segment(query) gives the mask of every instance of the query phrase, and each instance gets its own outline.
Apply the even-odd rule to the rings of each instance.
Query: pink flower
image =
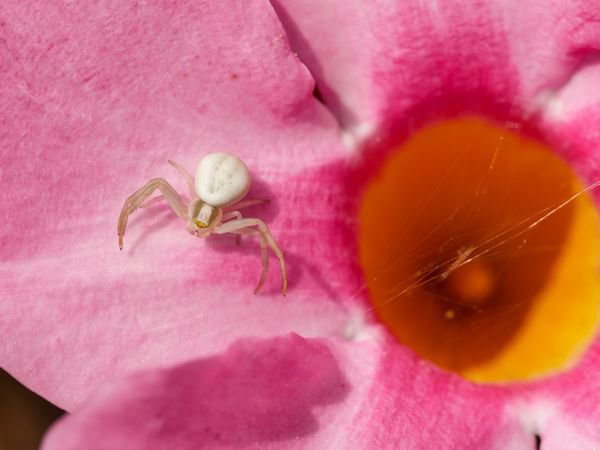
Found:
[[[545,449],[600,447],[599,375],[600,347],[596,341],[574,369],[542,381],[508,386],[476,385],[423,361],[375,321],[364,298],[355,242],[357,200],[364,183],[363,141],[401,139],[415,126],[466,112],[501,118],[517,118],[534,126],[588,182],[600,178],[599,7],[596,2],[393,2],[286,0],[270,3],[260,0],[243,1],[50,2],[6,1],[0,5],[0,44],[2,191],[0,318],[2,367],[38,393],[73,413],[47,437],[44,449],[99,448],[195,448],[223,446],[319,448],[533,448],[538,434]],[[153,176],[166,176],[183,193],[185,185],[166,163],[171,157],[191,170],[203,153],[216,150],[233,151],[248,164],[254,177],[253,196],[272,199],[271,205],[250,210],[267,221],[285,251],[289,266],[290,296],[281,299],[278,278],[273,272],[259,297],[251,293],[261,268],[258,249],[249,241],[238,248],[230,235],[199,242],[188,234],[165,207],[135,214],[127,231],[125,253],[117,251],[116,219],[124,198]],[[313,97],[315,81],[327,107]],[[108,379],[118,379],[92,395]]]

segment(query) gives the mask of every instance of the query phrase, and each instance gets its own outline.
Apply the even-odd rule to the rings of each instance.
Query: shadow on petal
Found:
[[[319,424],[313,413],[313,408],[341,402],[349,393],[350,388],[329,348],[321,342],[292,335],[266,340],[247,339],[236,342],[222,355],[194,361],[169,369],[146,371],[120,381],[105,388],[81,409],[58,423],[48,435],[42,448],[46,450],[57,449],[65,450],[79,448],[97,449],[104,448],[152,449],[165,447],[181,449],[210,448],[221,445],[248,445],[303,438],[318,431]]]

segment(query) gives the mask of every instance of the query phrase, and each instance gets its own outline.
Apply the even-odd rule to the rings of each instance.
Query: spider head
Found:
[[[214,228],[221,220],[222,214],[222,210],[211,205],[199,199],[197,199],[190,203],[188,211],[190,221],[193,223],[197,230],[198,235],[202,236],[210,234]]]

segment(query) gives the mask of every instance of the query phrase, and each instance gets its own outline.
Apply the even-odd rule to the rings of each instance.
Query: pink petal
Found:
[[[600,178],[600,132],[597,125],[600,118],[600,88],[598,82],[600,78],[600,64],[592,64],[584,66],[574,74],[568,83],[548,96],[540,121],[545,136],[577,172],[590,184]],[[593,194],[600,195],[597,189]]]
[[[318,340],[306,340],[296,335],[263,341],[238,341],[222,355],[190,362],[170,369],[149,371],[132,376],[101,391],[80,412],[68,417],[51,432],[43,447],[47,449],[158,449],[169,448],[186,449],[211,448],[219,445],[240,447],[272,444],[278,442],[302,439],[316,432],[319,427],[314,412],[340,402],[348,395],[348,386],[329,348]]]
[[[562,450],[566,449],[589,450],[597,450],[600,446],[600,438],[597,432],[597,422],[593,425],[589,422],[586,429],[582,424],[572,420],[560,413],[553,416],[548,419],[545,424],[546,432],[544,435],[542,447],[545,450]]]
[[[127,448],[132,450],[168,448],[187,449],[223,447],[265,448],[398,448],[431,449],[498,448],[509,439],[524,444],[520,448],[533,448],[534,436],[519,432],[516,427],[503,419],[504,394],[501,390],[474,386],[455,377],[449,377],[411,357],[394,343],[384,340],[382,346],[374,341],[352,342],[330,339],[305,339],[295,335],[262,341],[239,341],[221,355],[191,362],[173,368],[140,373],[105,388],[81,409],[58,424],[47,437],[43,449],[50,450]]]
[[[312,99],[312,80],[290,51],[274,13],[261,3],[195,2],[148,6],[70,5],[5,2],[0,6],[3,44],[0,48],[0,84],[7,106],[0,112],[2,149],[1,206],[12,214],[0,226],[1,328],[7,337],[0,347],[2,365],[39,392],[65,407],[77,406],[102,380],[127,370],[175,364],[224,350],[229,343],[244,335],[268,337],[294,330],[304,335],[341,335],[352,318],[346,301],[355,291],[354,258],[345,199],[346,188],[340,181],[342,151],[332,117]],[[307,29],[325,77],[298,47],[322,85],[323,95],[347,124],[404,123],[419,102],[427,115],[431,109],[471,109],[503,99],[525,108],[558,93],[553,84],[576,65],[577,56],[556,69],[570,42],[557,32],[565,48],[551,42],[549,76],[525,83],[504,28],[498,29],[491,5],[451,5],[439,12],[401,3],[390,24],[382,22],[383,6],[361,18],[362,3],[346,4],[347,17],[324,5],[318,16],[340,18],[337,33],[367,21],[359,40],[365,48],[345,49],[348,33],[331,45],[325,32]],[[330,346],[352,388],[336,405],[320,406],[318,425],[329,435],[313,434],[315,443],[357,442],[364,449],[390,442],[397,446],[466,448],[488,444],[497,449],[503,435],[526,443],[532,436],[507,412],[505,428],[496,426],[512,396],[507,390],[474,386],[422,363],[394,341],[371,340]],[[125,255],[116,251],[115,222],[124,198],[148,178],[165,175],[183,192],[185,186],[164,162],[172,157],[191,169],[201,154],[214,149],[232,149],[245,159],[258,179],[254,194],[275,200],[271,206],[248,211],[266,219],[287,253],[292,283],[289,299],[282,300],[277,293],[278,275],[274,261],[265,295],[250,295],[260,269],[256,244],[247,240],[239,250],[228,236],[201,242],[189,237],[164,206],[136,214],[128,230]],[[596,128],[583,130],[591,122],[574,120],[565,125],[563,134],[581,142],[573,150],[593,141]],[[330,57],[337,46],[344,74],[319,56],[321,43]],[[589,37],[595,37],[575,20],[563,22]],[[591,153],[581,153],[581,168]],[[349,103],[335,106],[336,96]],[[551,392],[560,398],[565,387]],[[288,27],[296,44],[299,37]],[[516,29],[525,38],[524,26]],[[517,397],[529,392],[516,390]]]
[[[571,393],[581,390],[572,384],[571,375],[565,377],[558,377],[555,381],[563,384],[561,398],[554,398],[548,395],[548,387],[553,383],[545,383],[541,390],[530,389],[528,393],[517,396],[507,403],[505,411],[505,420],[499,425],[500,433],[506,436],[505,442],[500,446],[492,447],[504,450],[516,450],[532,447],[523,445],[528,436],[536,435],[541,443],[539,448],[555,450],[564,449],[590,450],[600,448],[600,434],[598,430],[597,414],[593,411],[585,417],[579,416],[565,405],[565,400],[573,397]],[[586,383],[586,390],[597,389],[596,383]],[[587,401],[589,406],[595,399],[592,393],[592,398]],[[582,397],[580,401],[587,402]]]
[[[349,265],[349,248],[336,249],[346,239],[344,234],[322,235],[322,225],[341,223],[346,211],[332,209],[339,185],[323,190],[332,174],[326,165],[343,154],[334,118],[312,97],[313,80],[291,51],[275,14],[266,2],[192,1],[137,3],[103,1],[90,3],[11,1],[1,3],[0,87],[3,100],[0,135],[2,156],[0,204],[7,215],[0,225],[0,299],[1,360],[4,367],[35,391],[67,409],[79,404],[103,379],[126,370],[176,363],[225,349],[230,342],[242,336],[273,336],[293,330],[308,336],[342,334],[347,321],[347,307],[334,299],[350,296],[343,269]],[[153,176],[165,176],[183,193],[184,182],[166,162],[170,157],[192,170],[202,154],[215,150],[233,150],[247,162],[256,180],[251,196],[271,198],[272,204],[247,210],[247,215],[265,218],[287,255],[291,292],[286,299],[279,294],[280,274],[274,258],[264,294],[251,294],[260,274],[260,255],[257,242],[247,237],[238,249],[232,236],[210,237],[206,242],[191,237],[166,205],[137,212],[130,222],[122,254],[117,247],[116,221],[125,198]]]
[[[491,111],[497,116],[531,112],[540,106],[546,95],[559,87],[580,67],[597,58],[600,40],[597,23],[600,16],[600,3],[590,0],[567,2],[524,2],[520,1],[468,2],[453,0],[443,2],[342,0],[326,2],[299,0],[272,0],[293,45],[310,69],[326,102],[346,126],[359,137],[380,133],[386,125],[396,126],[452,111]]]

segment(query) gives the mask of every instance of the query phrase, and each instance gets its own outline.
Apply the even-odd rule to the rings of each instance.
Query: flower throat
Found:
[[[390,153],[365,191],[359,211],[359,256],[370,298],[378,317],[398,339],[422,357],[445,369],[477,382],[503,382],[531,379],[570,367],[590,343],[597,329],[600,300],[600,281],[598,275],[600,252],[597,210],[590,196],[565,162],[541,143],[478,118],[464,118],[434,124],[419,131]]]

